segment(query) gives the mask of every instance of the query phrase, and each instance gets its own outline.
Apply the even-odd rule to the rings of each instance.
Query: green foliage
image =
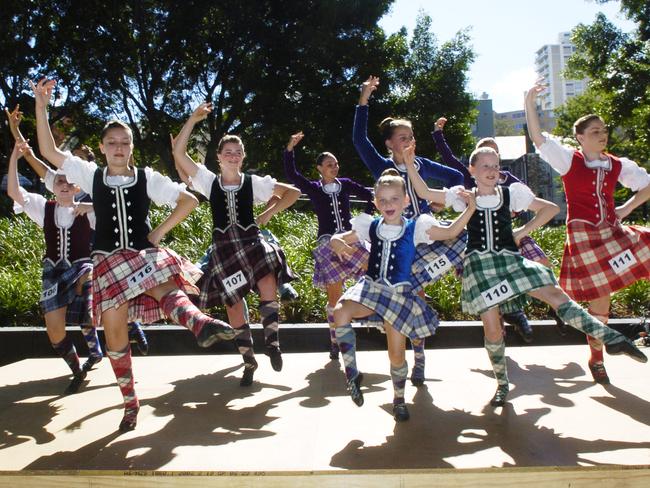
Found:
[[[0,321],[5,325],[43,324],[38,306],[41,277],[41,261],[43,246],[42,230],[24,216],[0,219],[0,275],[3,285],[0,289]],[[281,307],[282,320],[286,322],[323,322],[326,294],[312,286],[313,266],[312,250],[316,244],[317,224],[312,212],[292,209],[275,216],[268,225],[268,229],[277,237],[297,278],[292,284],[301,296],[298,301]],[[202,205],[166,237],[164,244],[194,262],[198,262],[203,256],[211,241],[211,217],[208,205]],[[462,313],[460,305],[461,281],[454,275],[448,274],[443,279],[426,289],[429,301],[443,320],[468,320],[477,318]],[[650,281],[641,281],[615,294],[612,301],[612,316],[643,316],[649,314]],[[565,227],[555,227],[545,227],[534,232],[533,236],[547,254],[558,276],[565,236]],[[547,308],[537,303],[532,303],[527,311],[531,318],[547,318]],[[259,321],[258,307],[259,299],[254,292],[247,297],[252,320]],[[168,214],[168,210],[156,208],[152,213],[152,224],[157,224]],[[216,309],[217,313],[225,317],[224,309]]]

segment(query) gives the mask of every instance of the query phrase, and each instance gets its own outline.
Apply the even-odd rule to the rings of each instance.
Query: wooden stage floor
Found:
[[[407,383],[406,397],[412,420],[396,425],[391,414],[392,389],[386,352],[359,352],[359,369],[364,372],[365,405],[358,409],[346,394],[341,365],[321,353],[284,354],[284,370],[274,373],[267,358],[261,355],[254,385],[248,389],[239,387],[240,357],[234,355],[204,356],[134,357],[134,369],[141,406],[137,430],[121,435],[115,431],[122,414],[122,401],[107,359],[91,372],[80,393],[65,397],[60,395],[68,383],[66,367],[61,359],[30,359],[0,367],[0,471],[66,470],[92,470],[296,472],[356,470],[517,467],[650,465],[650,364],[640,364],[623,357],[605,358],[612,386],[594,385],[586,368],[587,346],[527,347],[508,347],[511,392],[506,407],[494,409],[487,404],[496,386],[484,349],[427,350],[427,383],[418,389]],[[406,351],[411,366],[412,352]]]

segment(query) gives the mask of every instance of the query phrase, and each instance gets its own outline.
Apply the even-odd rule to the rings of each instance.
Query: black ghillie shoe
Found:
[[[200,347],[205,348],[209,347],[215,343],[224,340],[233,340],[238,334],[238,332],[225,322],[215,319],[214,319],[202,328],[197,337],[197,342]]]
[[[613,355],[626,355],[635,360],[642,363],[646,363],[648,359],[645,354],[638,349],[630,340],[626,339],[622,341],[612,344],[606,344],[605,348],[608,354]]]
[[[503,314],[504,321],[512,325],[517,333],[527,345],[533,342],[533,333],[532,328],[529,323],[526,316],[521,310],[517,312]]]
[[[254,373],[258,367],[257,361],[253,357],[251,362],[245,364],[244,371],[242,377],[240,381],[240,387],[245,387],[252,386]]]
[[[360,372],[356,377],[352,379],[347,381],[347,386],[348,390],[353,402],[359,407],[364,404],[364,400],[363,395],[361,389],[361,384],[363,376]]]
[[[74,374],[73,378],[69,384],[64,391],[64,395],[68,395],[77,393],[82,384],[86,377],[87,371],[81,370]]]
[[[87,373],[88,372],[98,363],[103,359],[103,356],[89,356],[82,366],[81,370]]]
[[[405,403],[401,403],[393,406],[393,416],[396,422],[401,422],[406,421],[410,419],[410,414]]]
[[[139,408],[135,409],[129,409],[125,410],[125,413],[122,420],[119,425],[118,430],[123,433],[131,431],[135,429],[137,424],[137,417],[139,410]]]
[[[266,346],[266,354],[270,359],[271,365],[274,371],[282,371],[283,363],[281,351],[278,346]]]
[[[505,385],[498,385],[497,389],[493,397],[490,401],[490,406],[497,407],[502,406],[506,403],[506,398],[509,392],[509,387],[506,383]]]
[[[596,383],[601,384],[610,384],[610,381],[603,363],[599,361],[600,362],[589,363],[588,365],[593,378]]]

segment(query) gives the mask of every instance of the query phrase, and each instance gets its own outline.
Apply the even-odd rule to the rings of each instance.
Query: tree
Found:
[[[435,35],[432,30],[432,18],[420,10],[416,22],[416,26],[402,62],[394,65],[390,76],[394,81],[390,103],[394,114],[409,118],[413,122],[415,136],[418,143],[418,153],[433,158],[435,153],[435,146],[432,140],[431,133],[435,120],[442,115],[451,120],[445,130],[445,135],[450,145],[459,153],[471,150],[473,143],[471,136],[471,125],[476,115],[475,107],[476,103],[466,89],[468,69],[474,58],[468,31],[460,31],[450,40],[439,45]],[[399,36],[404,37],[406,32],[402,31]]]
[[[567,76],[571,78],[589,77],[592,96],[597,98],[599,111],[611,126],[616,127],[620,132],[619,148],[621,152],[639,161],[647,161],[650,157],[650,31],[649,22],[650,6],[647,2],[632,0],[622,0],[621,5],[622,11],[639,25],[633,33],[626,34],[617,29],[603,14],[599,14],[592,25],[579,24],[573,31],[573,41],[576,46],[576,53],[569,59]]]

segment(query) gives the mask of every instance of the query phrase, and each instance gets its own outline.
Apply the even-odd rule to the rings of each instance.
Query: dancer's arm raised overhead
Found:
[[[187,147],[190,137],[195,125],[199,122],[205,120],[212,110],[212,103],[208,102],[204,102],[197,107],[190,116],[175,139],[172,139],[172,150],[176,166],[180,175],[184,176],[195,177],[198,170],[198,164],[191,158],[187,152]]]
[[[58,168],[62,166],[67,156],[64,152],[58,149],[54,140],[48,120],[48,108],[56,82],[55,80],[50,80],[43,78],[36,85],[30,80],[30,85],[34,93],[37,136],[40,153],[52,164]]]

